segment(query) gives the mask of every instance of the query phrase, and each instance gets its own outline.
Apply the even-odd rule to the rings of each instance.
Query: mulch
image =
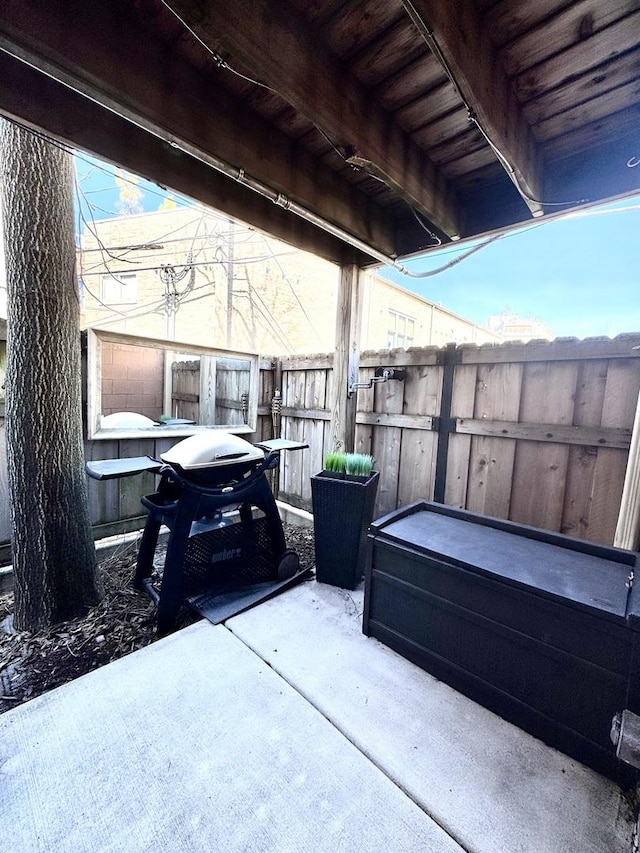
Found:
[[[35,633],[14,631],[12,625],[13,597],[11,593],[0,597],[0,713],[10,710],[29,700],[156,641],[155,622],[155,607],[145,595],[133,589],[131,581],[137,554],[138,542],[134,541],[100,563],[105,592],[102,601],[83,618],[59,624],[48,630]],[[297,551],[302,567],[314,566],[313,529],[284,524],[287,546]],[[180,617],[180,628],[200,619],[200,615],[185,610]],[[159,549],[155,563],[161,567],[163,556]]]

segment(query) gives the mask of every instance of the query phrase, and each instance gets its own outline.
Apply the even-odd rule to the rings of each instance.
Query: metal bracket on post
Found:
[[[280,437],[282,401],[280,391],[276,388],[271,403],[271,413],[274,437],[278,438]]]
[[[640,768],[640,717],[626,708],[615,715],[612,721],[610,736],[612,742],[616,747],[616,757],[636,768]]]
[[[360,383],[351,381],[348,388],[348,396],[350,399],[357,389],[368,389],[372,388],[374,384],[386,382],[390,380],[396,380],[401,381],[406,378],[406,370],[391,368],[377,368],[373,377],[367,382]]]

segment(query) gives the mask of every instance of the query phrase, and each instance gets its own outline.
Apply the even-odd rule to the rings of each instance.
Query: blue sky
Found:
[[[532,316],[544,322],[556,336],[613,336],[623,332],[640,331],[640,200],[639,196],[602,207],[603,212],[548,221],[532,220],[528,226],[510,233],[438,275],[422,279],[410,278],[390,268],[378,270],[379,274],[424,297],[481,325],[490,315],[509,309],[522,318]],[[112,167],[81,155],[76,160],[81,190],[86,195],[81,204],[87,218],[90,201],[96,219],[115,213],[119,194]],[[412,271],[427,271],[444,266],[475,243],[448,245],[424,258],[403,262]],[[157,210],[166,195],[158,186],[140,179],[137,185],[143,194],[140,202],[144,211]]]
[[[620,333],[640,330],[640,196],[602,207],[601,212],[544,222],[533,220],[529,226],[508,234],[433,278],[411,279],[393,270],[385,269],[381,273],[404,287],[478,323],[483,324],[489,315],[509,308],[521,317],[533,316],[543,321],[556,336],[584,337],[601,335],[614,336]],[[406,262],[405,266],[414,271],[431,270],[444,265],[475,243],[462,246],[448,246],[422,259]]]

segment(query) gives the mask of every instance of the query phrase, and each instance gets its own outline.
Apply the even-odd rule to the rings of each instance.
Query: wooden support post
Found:
[[[357,382],[358,378],[362,308],[362,276],[359,269],[356,265],[351,264],[341,267],[337,306],[335,348],[333,371],[333,395],[331,409],[331,426],[330,449],[353,452],[355,445],[355,435],[357,400],[357,392],[348,397],[348,389],[350,382]]]
[[[625,477],[621,502],[614,540],[614,546],[630,550],[637,550],[640,528],[640,396],[639,394],[636,410]]]
[[[434,502],[445,503],[446,482],[448,463],[449,436],[452,429],[451,410],[456,365],[459,360],[459,352],[456,343],[451,343],[438,353],[438,363],[443,365],[443,379],[439,417],[437,454],[434,481]]]

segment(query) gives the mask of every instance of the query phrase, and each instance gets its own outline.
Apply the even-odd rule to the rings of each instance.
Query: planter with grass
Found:
[[[373,470],[373,457],[363,454],[330,453],[325,456],[323,471],[311,477],[316,565],[316,576],[318,581],[347,589],[354,589],[362,579],[364,573],[368,527],[373,519],[379,476],[379,472]]]

